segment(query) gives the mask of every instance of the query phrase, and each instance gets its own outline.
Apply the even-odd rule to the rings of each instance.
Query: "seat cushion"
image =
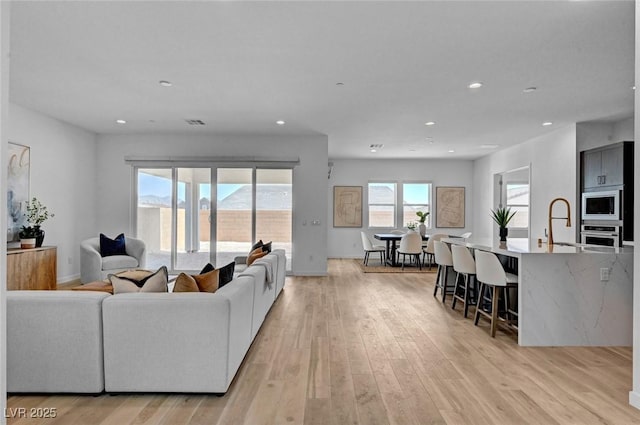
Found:
[[[102,262],[102,270],[104,271],[120,269],[131,268],[138,268],[139,264],[137,259],[133,257],[124,255],[115,255],[113,256],[103,257]]]

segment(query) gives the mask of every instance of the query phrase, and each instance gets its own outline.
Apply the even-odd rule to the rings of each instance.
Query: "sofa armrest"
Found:
[[[246,264],[247,262],[248,256],[237,256],[233,259],[236,264],[237,265]]]

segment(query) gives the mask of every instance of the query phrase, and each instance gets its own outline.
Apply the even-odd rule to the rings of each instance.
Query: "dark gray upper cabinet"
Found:
[[[584,152],[582,164],[583,189],[604,188],[611,186],[621,186],[624,182],[623,175],[624,157],[624,153],[622,144],[616,144],[616,146]]]

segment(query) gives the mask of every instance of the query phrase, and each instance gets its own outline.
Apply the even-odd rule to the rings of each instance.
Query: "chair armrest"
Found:
[[[146,246],[143,240],[133,238],[125,238],[125,246],[127,254],[137,259],[139,268],[144,269],[146,266]]]
[[[102,280],[101,272],[102,268],[102,258],[100,253],[87,241],[83,241],[80,245],[81,282],[85,283]]]

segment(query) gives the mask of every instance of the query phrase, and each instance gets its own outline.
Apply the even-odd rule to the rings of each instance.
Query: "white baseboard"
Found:
[[[630,391],[629,394],[629,404],[637,409],[640,409],[640,393],[635,391]]]
[[[61,276],[57,277],[57,284],[61,284],[66,283],[71,281],[80,279],[80,275],[79,273],[77,274],[66,276]]]

